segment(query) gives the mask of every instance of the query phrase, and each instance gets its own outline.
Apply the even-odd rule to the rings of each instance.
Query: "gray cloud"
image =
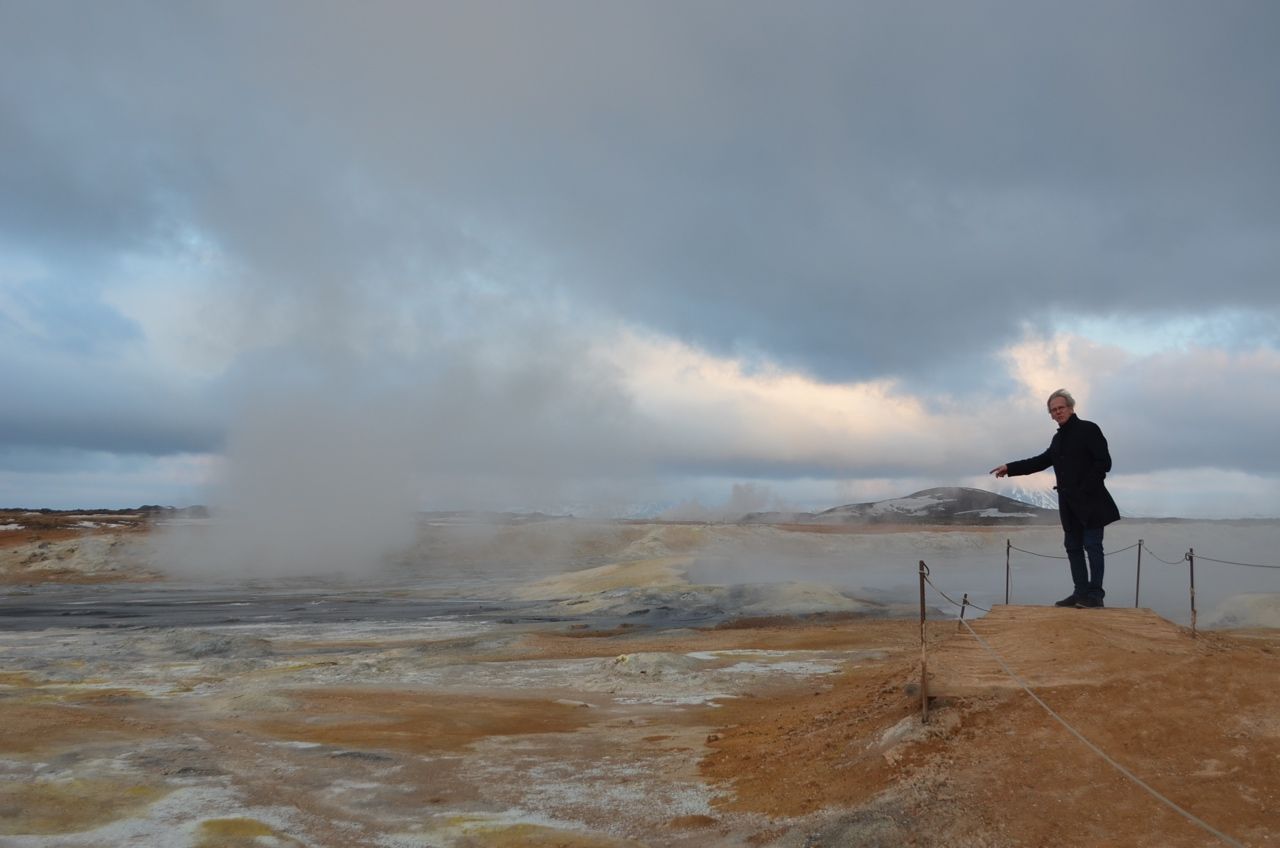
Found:
[[[156,375],[140,364],[121,364],[105,359],[70,357],[46,350],[38,358],[0,343],[6,366],[0,369],[0,393],[6,400],[0,407],[0,446],[118,453],[155,456],[216,451],[223,446],[227,421],[224,409],[217,402],[219,391],[204,382],[180,383]]]
[[[1274,423],[1280,416],[1280,399],[1274,390],[1280,375],[1280,356],[1245,355],[1236,357],[1203,352],[1201,356],[1166,355],[1139,362],[1101,387],[1094,402],[1106,411],[1111,421],[1108,431],[1113,442],[1118,441],[1117,455],[1123,455],[1125,472],[1147,473],[1172,468],[1218,468],[1271,476],[1280,476],[1280,455],[1266,446],[1274,437]],[[1223,370],[1230,370],[1231,381],[1223,380]]]
[[[668,6],[478,4],[388,4],[376,15],[341,4],[195,7],[130,6],[95,12],[70,6],[18,11],[45,39],[11,29],[28,47],[11,52],[7,110],[27,132],[11,137],[9,162],[42,161],[51,179],[7,177],[18,190],[8,211],[50,192],[46,227],[71,212],[97,209],[84,228],[149,234],[165,215],[185,215],[275,285],[287,276],[316,288],[438,264],[464,270],[476,245],[527,247],[555,284],[591,301],[720,350],[756,348],[829,377],[928,372],[943,350],[983,353],[1012,337],[1018,320],[1063,308],[1087,314],[1239,304],[1275,309],[1277,175],[1271,151],[1280,146],[1279,69],[1265,34],[1280,31],[1271,5],[1031,4],[813,4],[785,15],[765,4]],[[37,119],[53,103],[62,120]]]
[[[544,480],[614,464],[619,475],[675,471],[753,476],[916,473],[936,456],[766,458],[746,452],[691,455],[632,408],[615,375],[581,351],[581,338],[621,320],[749,361],[778,362],[825,379],[898,378],[943,411],[953,398],[988,399],[1016,388],[993,355],[1024,333],[1087,317],[1162,320],[1229,309],[1258,315],[1248,338],[1263,349],[1280,346],[1280,268],[1279,60],[1280,13],[1272,3],[801,3],[383,3],[377,4],[0,3],[0,246],[55,269],[41,305],[68,344],[128,340],[130,324],[104,306],[78,312],[123,254],[178,251],[195,238],[217,254],[242,351],[222,379],[180,389],[138,381],[94,388],[123,371],[76,369],[53,356],[67,345],[47,337],[25,348],[47,362],[7,381],[20,401],[4,409],[4,442],[147,452],[213,449],[235,428],[234,398],[283,398],[292,378],[432,435],[414,469],[441,477]],[[1246,467],[1248,451],[1217,453],[1190,417],[1133,446],[1131,462],[1143,470],[1191,462]],[[1115,417],[1134,433],[1179,383],[1154,362],[1137,385],[1140,411]],[[1265,444],[1266,436],[1242,412],[1224,419],[1243,445]],[[946,456],[947,473],[959,474],[975,458],[958,448]]]

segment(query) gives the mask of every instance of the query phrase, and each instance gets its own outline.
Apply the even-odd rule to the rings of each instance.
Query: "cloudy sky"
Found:
[[[623,2],[47,2],[0,0],[0,506],[120,506],[302,498],[328,509],[491,507],[614,511],[726,505],[825,507],[945,485],[1050,487],[1049,475],[996,483],[988,468],[1043,451],[1053,433],[1044,398],[1065,385],[1109,437],[1115,464],[1109,483],[1127,515],[1280,516],[1280,52],[1280,6],[1272,2],[757,2],[750,0]]]

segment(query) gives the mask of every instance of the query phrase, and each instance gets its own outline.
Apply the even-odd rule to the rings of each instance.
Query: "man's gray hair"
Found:
[[[1060,388],[1052,393],[1047,400],[1047,406],[1051,406],[1054,398],[1062,398],[1070,409],[1074,409],[1076,401],[1070,392],[1064,388]]]

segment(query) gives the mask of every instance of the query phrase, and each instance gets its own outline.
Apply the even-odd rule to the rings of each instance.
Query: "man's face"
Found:
[[[1066,422],[1072,414],[1072,409],[1062,397],[1055,397],[1048,403],[1048,411],[1053,420],[1060,425]]]

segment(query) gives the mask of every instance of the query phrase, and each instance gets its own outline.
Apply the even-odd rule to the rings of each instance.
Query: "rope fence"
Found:
[[[1153,558],[1163,564],[1171,566],[1188,565],[1189,593],[1192,636],[1197,636],[1197,611],[1195,591],[1195,565],[1197,560],[1222,565],[1257,569],[1280,570],[1280,564],[1264,564],[1233,561],[1196,554],[1194,548],[1190,548],[1179,559],[1173,560],[1166,559],[1153,552],[1143,538],[1123,548],[1108,552],[1108,557],[1136,549],[1137,553],[1134,602],[1134,608],[1139,608],[1142,570],[1142,554],[1144,550]],[[1012,552],[1015,551],[1040,558],[1063,560],[1068,556],[1033,551],[1013,545],[1011,539],[1006,539],[1006,557],[1005,604],[1009,605],[1011,594]]]
[[[960,608],[959,623],[995,661],[1003,671],[1051,717],[1060,724],[1090,750],[1119,773],[1149,794],[1162,804],[1221,841],[1236,848],[1247,848],[1243,843],[1217,829],[1171,800],[1112,757],[1086,737],[1044,701],[973,628],[963,617],[967,606],[977,606],[967,602],[967,593],[962,602],[957,602],[933,583],[928,566],[922,559],[919,563],[920,595],[921,676],[922,722],[928,723],[927,649],[925,635],[926,613],[926,585],[947,601]],[[1140,550],[1145,545],[1140,541],[1135,546]],[[1188,559],[1194,559],[1193,551],[1188,551]]]
[[[1275,569],[1280,570],[1280,565],[1272,565],[1236,562],[1206,557],[1202,554],[1198,554],[1197,558],[1202,561],[1220,564],[1261,569]]]
[[[1186,554],[1177,560],[1167,560],[1161,557],[1151,550],[1145,543],[1140,541],[1142,548],[1146,550],[1146,552],[1159,561],[1167,565],[1178,565],[1185,561],[1186,561]]]

